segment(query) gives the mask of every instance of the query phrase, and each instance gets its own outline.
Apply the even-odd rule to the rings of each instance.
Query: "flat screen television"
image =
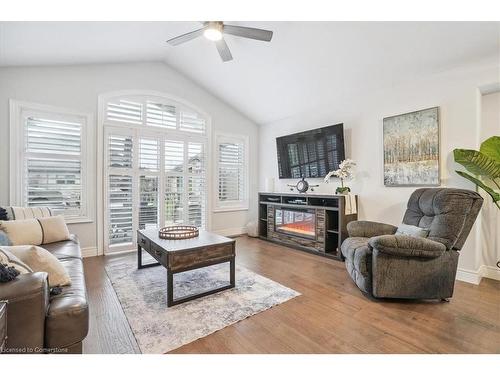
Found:
[[[329,171],[338,169],[340,162],[345,159],[343,124],[337,124],[329,126],[276,138],[278,159],[279,179],[302,178],[317,178],[324,177]]]

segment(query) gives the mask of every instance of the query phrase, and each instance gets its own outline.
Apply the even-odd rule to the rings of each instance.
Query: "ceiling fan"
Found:
[[[208,21],[206,22],[202,22],[203,27],[194,31],[178,36],[167,41],[170,45],[175,46],[189,41],[203,35],[208,39],[215,42],[216,47],[221,58],[225,62],[232,60],[233,58],[228,46],[223,37],[223,34],[227,34],[236,36],[246,38],[269,42],[271,41],[273,35],[272,31],[254,28],[230,25],[227,25],[220,21]]]

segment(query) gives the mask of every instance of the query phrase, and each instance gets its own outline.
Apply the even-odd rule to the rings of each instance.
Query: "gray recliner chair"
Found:
[[[478,193],[462,189],[440,188],[422,188],[414,191],[409,200],[402,223],[430,230],[427,238],[402,235],[395,235],[397,227],[392,225],[367,221],[352,221],[347,226],[349,237],[342,244],[341,248],[348,272],[358,287],[364,292],[378,298],[437,299],[452,298],[460,248],[462,248],[482,205],[483,199]]]

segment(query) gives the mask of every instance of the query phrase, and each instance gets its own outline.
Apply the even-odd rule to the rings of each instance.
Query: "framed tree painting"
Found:
[[[383,119],[384,178],[384,186],[440,186],[439,123],[439,107],[435,107],[390,117]]]

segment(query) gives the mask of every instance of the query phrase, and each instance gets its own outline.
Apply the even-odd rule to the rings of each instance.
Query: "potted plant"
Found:
[[[487,192],[491,197],[496,206],[500,209],[499,200],[500,202],[500,136],[493,136],[484,141],[481,145],[479,151],[475,150],[461,149],[454,149],[454,161],[464,166],[467,171],[472,174],[461,171],[456,171],[457,174],[473,182],[480,188]]]
[[[341,182],[341,186],[337,187],[335,193],[338,194],[346,194],[350,192],[350,188],[344,185],[344,180],[351,180],[354,176],[354,168],[357,164],[351,159],[344,159],[340,164],[338,169],[334,171],[330,171],[324,178],[325,183],[329,183],[330,177],[335,176],[339,178]]]

